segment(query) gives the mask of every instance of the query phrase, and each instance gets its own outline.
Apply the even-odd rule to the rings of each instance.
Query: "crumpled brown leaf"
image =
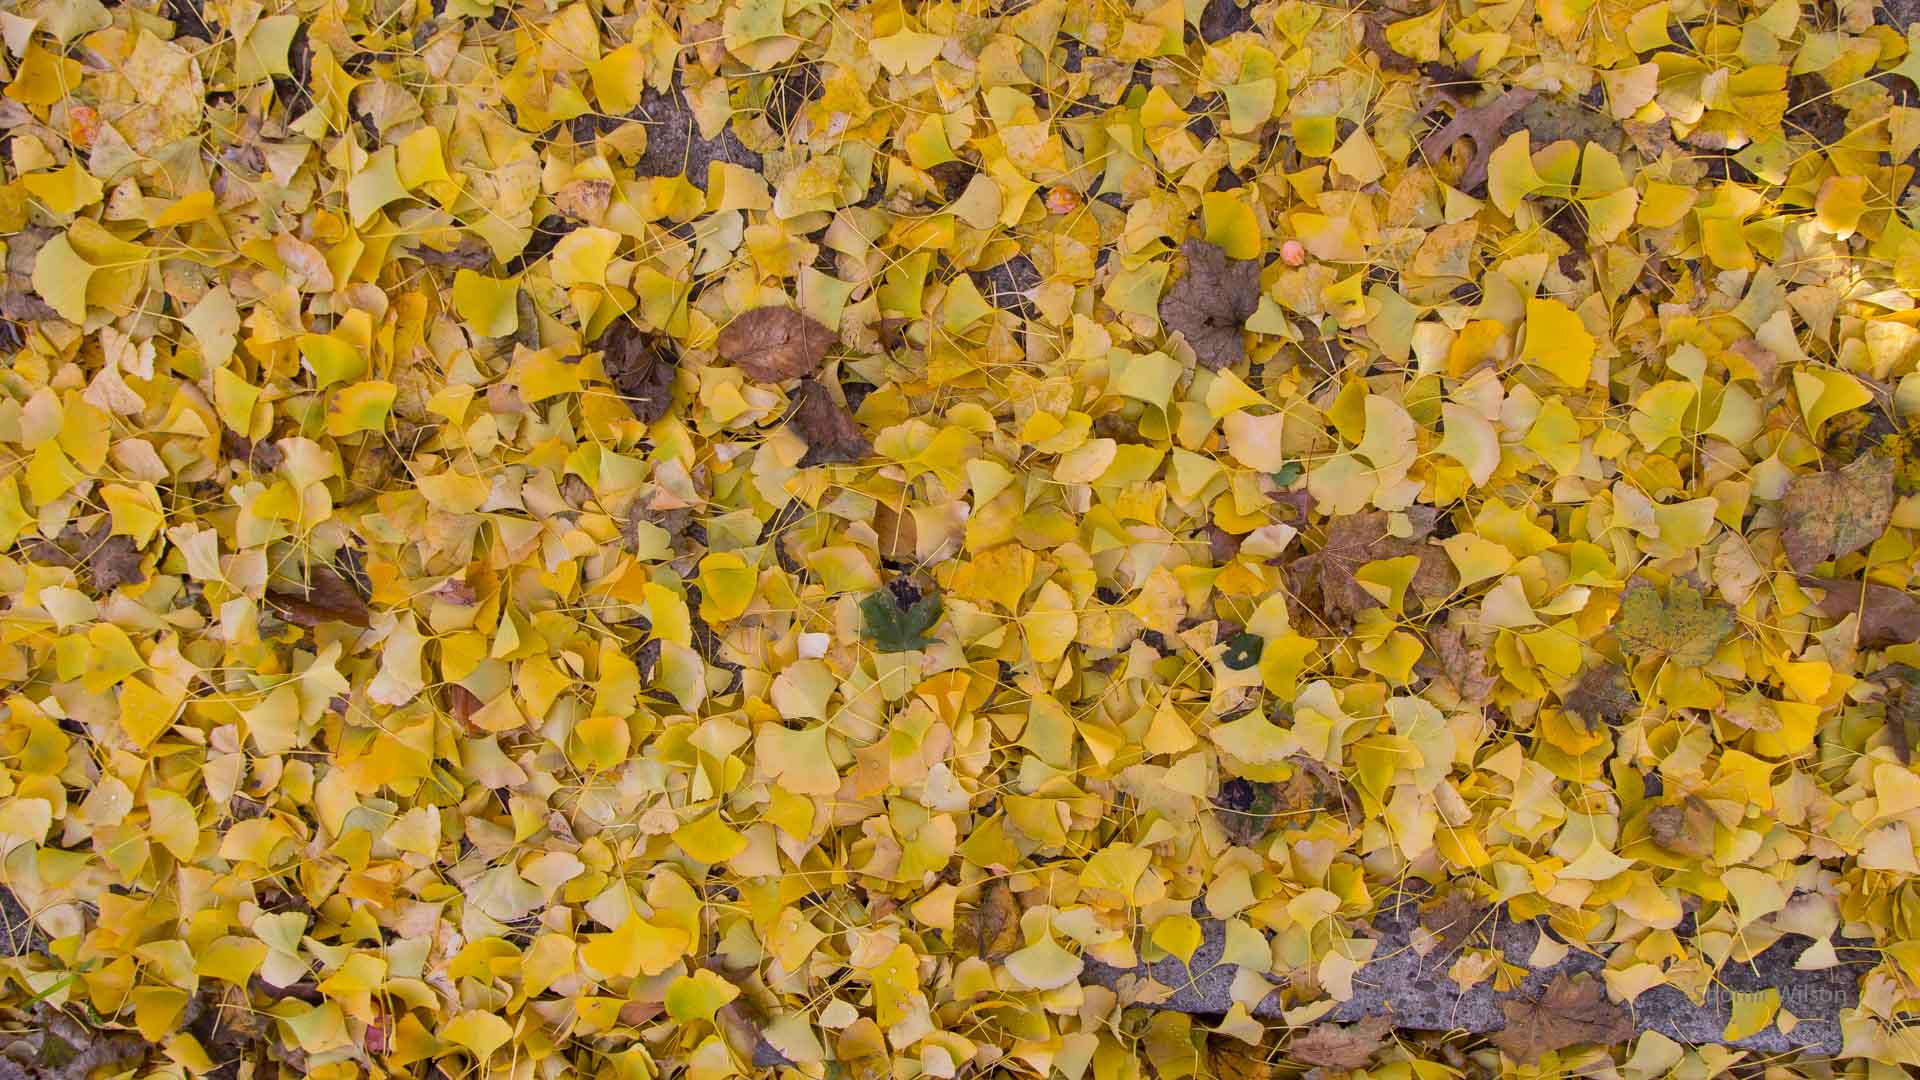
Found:
[[[1389,535],[1389,517],[1384,511],[1370,511],[1334,519],[1329,523],[1325,542],[1317,553],[1295,559],[1287,568],[1303,601],[1336,626],[1349,625],[1359,613],[1382,606],[1379,601],[1353,578],[1356,571],[1369,562],[1412,555],[1421,560],[1411,583],[1410,594],[1425,599],[1443,597],[1453,590],[1457,575],[1443,549],[1417,540]]]
[[[1422,906],[1418,924],[1438,938],[1440,951],[1444,956],[1461,948],[1481,926],[1491,909],[1488,904],[1463,885],[1454,888],[1438,899]]]
[[[809,376],[819,369],[829,347],[838,339],[833,331],[804,313],[789,307],[768,306],[749,310],[735,317],[718,336],[717,349],[722,359],[735,364],[757,381],[773,382]]]
[[[1383,1046],[1392,1029],[1391,1017],[1377,1014],[1350,1025],[1323,1023],[1316,1025],[1287,1045],[1283,1053],[1287,1058],[1297,1062],[1334,1070],[1353,1070],[1365,1067]]]
[[[1805,572],[1818,564],[1866,547],[1885,532],[1894,504],[1893,461],[1879,454],[1868,454],[1837,470],[1797,477],[1789,484],[1782,506],[1784,525],[1782,541],[1791,567]]]
[[[980,958],[996,963],[1021,946],[1020,907],[1007,879],[996,877],[982,885],[980,903],[974,915],[972,927]]]
[[[602,365],[612,386],[639,420],[650,424],[664,417],[671,407],[677,359],[662,340],[626,320],[616,320],[593,346],[602,351]]]
[[[1160,302],[1159,315],[1169,331],[1179,331],[1193,349],[1200,363],[1210,369],[1226,368],[1246,360],[1242,326],[1258,309],[1260,265],[1252,260],[1229,260],[1221,248],[1205,241],[1189,240],[1181,247],[1188,263],[1184,275],[1174,283]]]
[[[1505,1054],[1524,1064],[1536,1063],[1544,1054],[1580,1044],[1611,1044],[1632,1038],[1636,1029],[1627,1010],[1605,998],[1604,985],[1586,974],[1571,978],[1564,973],[1556,976],[1538,1000],[1510,999],[1499,1002],[1506,1019],[1506,1027],[1490,1038]]]
[[[823,385],[811,378],[801,381],[796,394],[797,406],[791,418],[792,426],[808,445],[808,451],[799,464],[803,467],[833,463],[855,463],[872,454],[872,446],[846,407]]]

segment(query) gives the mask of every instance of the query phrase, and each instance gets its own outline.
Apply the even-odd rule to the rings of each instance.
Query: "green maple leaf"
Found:
[[[1709,662],[1735,625],[1735,611],[1723,602],[1704,602],[1700,590],[1686,580],[1675,579],[1668,587],[1664,596],[1655,588],[1638,580],[1627,588],[1613,631],[1625,650],[1638,658],[1663,657],[1670,663],[1696,667]]]
[[[926,633],[937,624],[943,610],[939,593],[923,591],[905,579],[899,579],[868,596],[860,604],[865,623],[865,636],[871,639],[878,652],[897,652],[918,650],[934,643]]]

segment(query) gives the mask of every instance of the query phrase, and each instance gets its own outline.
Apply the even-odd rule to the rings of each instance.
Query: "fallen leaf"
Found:
[[[1458,108],[1448,123],[1424,138],[1418,146],[1420,157],[1429,162],[1440,161],[1458,139],[1465,137],[1472,141],[1473,153],[1454,186],[1470,194],[1486,183],[1488,161],[1499,141],[1500,131],[1505,124],[1539,96],[1536,90],[1515,87],[1505,91],[1491,101],[1477,106]]]
[[[1857,643],[1861,648],[1876,649],[1920,640],[1920,602],[1906,591],[1874,583],[1847,581],[1803,575],[1798,578],[1801,585],[1821,589],[1822,595],[1814,607],[1824,617],[1838,619],[1851,615],[1858,615]]]
[[[1916,739],[1920,739],[1920,668],[1897,662],[1875,672],[1870,680],[1882,686],[1887,729],[1891,744],[1903,764],[1912,765],[1914,758],[1913,752]]]
[[[864,599],[860,605],[865,621],[865,633],[879,652],[900,652],[921,649],[934,642],[927,634],[939,621],[943,602],[938,592],[925,591],[906,577],[899,577]]]
[[[1011,886],[1004,877],[994,877],[983,886],[980,904],[974,916],[974,932],[979,956],[990,963],[999,962],[1021,946],[1020,907]]]
[[[1283,1053],[1289,1060],[1338,1071],[1358,1070],[1366,1066],[1383,1047],[1392,1030],[1392,1019],[1384,1015],[1375,1015],[1349,1025],[1321,1022],[1287,1044]]]
[[[602,367],[615,391],[626,403],[636,418],[645,423],[652,423],[666,416],[672,405],[677,359],[665,340],[644,331],[628,320],[620,319],[615,321],[593,346],[602,353]]]
[[[1638,714],[1640,703],[1627,674],[1620,665],[1609,662],[1588,669],[1577,684],[1562,701],[1566,710],[1581,718],[1588,732],[1594,732],[1603,727],[1617,727],[1629,721]]]
[[[22,544],[28,559],[48,565],[84,568],[94,592],[104,595],[123,585],[139,583],[145,579],[141,554],[130,536],[112,534],[112,521],[103,519],[85,533],[70,524],[54,541],[36,537]]]
[[[1664,593],[1638,578],[1626,590],[1613,631],[1625,650],[1641,659],[1660,658],[1680,667],[1697,667],[1708,663],[1733,629],[1736,615],[1731,607],[1718,601],[1704,602],[1699,588],[1684,579],[1674,579]]]
[[[267,600],[281,611],[288,621],[301,626],[314,627],[326,622],[340,622],[361,627],[369,625],[370,613],[366,601],[347,579],[327,566],[318,563],[308,566],[305,592],[269,590]]]
[[[1295,559],[1287,568],[1303,602],[1318,611],[1331,626],[1350,626],[1357,615],[1385,605],[1355,579],[1355,573],[1367,563],[1415,555],[1420,561],[1411,583],[1410,594],[1428,600],[1451,594],[1458,579],[1443,549],[1430,544],[1389,534],[1390,517],[1382,511],[1370,511],[1333,519],[1327,526],[1326,538],[1318,552]]]
[[[1259,309],[1259,263],[1251,260],[1229,260],[1219,246],[1199,240],[1189,240],[1181,248],[1187,259],[1187,269],[1160,301],[1159,314],[1167,328],[1183,335],[1201,364],[1213,370],[1233,366],[1246,360],[1242,325]]]
[[[1537,1000],[1509,999],[1499,1002],[1506,1021],[1505,1027],[1491,1038],[1506,1056],[1524,1064],[1536,1063],[1547,1053],[1582,1044],[1612,1045],[1631,1038],[1636,1030],[1631,1016],[1624,1008],[1605,999],[1604,984],[1588,975],[1570,976],[1563,973],[1556,976]]]
[[[1856,459],[1839,470],[1799,476],[1790,483],[1781,506],[1785,525],[1781,540],[1793,569],[1804,571],[1867,546],[1884,534],[1894,505],[1893,461],[1875,453]]]
[[[1715,820],[1710,809],[1700,797],[1688,794],[1679,804],[1664,804],[1653,809],[1647,818],[1650,832],[1656,844],[1669,851],[1695,859],[1711,858],[1714,850]]]
[[[852,416],[827,388],[814,380],[805,378],[796,390],[797,406],[791,418],[792,426],[809,447],[800,463],[802,467],[833,463],[856,463],[871,455],[874,449]]]
[[[831,330],[803,312],[787,307],[761,307],[744,312],[734,318],[718,336],[717,349],[722,359],[737,365],[757,381],[772,382],[809,376],[819,369],[829,347],[838,339]]]
[[[1487,648],[1469,643],[1462,629],[1447,627],[1432,632],[1429,636],[1438,673],[1452,686],[1463,703],[1472,706],[1484,705],[1489,701],[1498,682],[1498,676],[1490,669]]]
[[[1438,899],[1422,905],[1418,924],[1437,937],[1441,955],[1449,955],[1463,947],[1475,932],[1481,928],[1492,908],[1467,887],[1460,885],[1451,889]]]

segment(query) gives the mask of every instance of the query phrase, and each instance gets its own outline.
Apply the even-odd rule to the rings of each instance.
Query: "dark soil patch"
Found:
[[[1026,255],[1017,255],[1003,263],[972,274],[983,296],[995,306],[1026,318],[1031,318],[1036,313],[1025,293],[1040,284],[1040,274]]]
[[[1252,30],[1255,24],[1249,8],[1233,0],[1209,0],[1199,19],[1198,31],[1202,40],[1209,43],[1217,42],[1233,34]]]
[[[1814,72],[1791,76],[1787,83],[1789,106],[1784,117],[1784,123],[1788,130],[1801,132],[1822,145],[1832,145],[1846,134],[1846,110],[1834,102],[1824,78]]]
[[[747,148],[729,126],[713,139],[703,137],[676,79],[676,86],[666,95],[650,89],[644,92],[639,105],[627,117],[646,123],[648,136],[647,149],[635,166],[635,175],[651,177],[682,175],[704,191],[710,164],[718,160],[758,172],[764,165],[761,155]]]

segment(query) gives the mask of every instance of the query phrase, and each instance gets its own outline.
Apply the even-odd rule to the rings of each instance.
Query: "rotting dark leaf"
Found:
[[[494,261],[491,249],[480,239],[470,236],[463,238],[453,246],[443,250],[422,242],[404,253],[429,265],[453,268],[463,268],[478,271],[489,269]]]
[[[1798,578],[1800,584],[1821,590],[1822,595],[1814,607],[1823,617],[1839,619],[1851,614],[1858,616],[1856,643],[1863,648],[1876,649],[1920,640],[1920,602],[1906,591],[1874,583],[1856,582],[1803,575]]]
[[[838,339],[834,332],[808,315],[790,307],[770,306],[748,310],[735,317],[717,337],[717,349],[722,359],[735,364],[757,381],[772,382],[809,376],[819,369],[829,348]]]
[[[1258,842],[1270,829],[1282,801],[1281,784],[1232,777],[1223,781],[1213,800],[1216,816],[1228,837],[1237,845],[1249,847]],[[1311,780],[1302,773],[1296,773],[1290,782],[1301,782],[1311,788]],[[1310,799],[1313,795],[1310,790],[1305,797]]]
[[[825,386],[812,379],[804,379],[796,391],[797,405],[790,422],[809,448],[800,463],[801,467],[833,463],[856,463],[871,455],[874,449],[853,417]]]
[[[1631,1015],[1622,1007],[1606,999],[1604,985],[1589,974],[1571,977],[1561,972],[1537,1000],[1509,999],[1499,1002],[1507,1025],[1490,1038],[1506,1055],[1524,1064],[1537,1063],[1544,1054],[1583,1044],[1609,1045],[1631,1039],[1636,1031]]]
[[[139,583],[145,579],[141,555],[132,538],[124,535],[111,535],[101,540],[87,551],[85,557],[91,584],[97,593],[106,594],[122,585]]]
[[[1244,632],[1235,635],[1227,640],[1226,649],[1222,655],[1222,663],[1231,670],[1240,671],[1249,669],[1259,663],[1264,650],[1264,640],[1260,635]]]
[[[1185,273],[1176,281],[1159,303],[1159,315],[1169,331],[1181,332],[1202,365],[1215,370],[1242,363],[1246,358],[1242,326],[1258,310],[1260,263],[1250,260],[1229,260],[1219,246],[1200,240],[1187,240],[1182,249],[1187,261]]]
[[[366,601],[348,580],[326,565],[314,564],[308,568],[306,589],[304,594],[286,590],[269,589],[267,595],[268,602],[281,612],[288,622],[307,627],[313,627],[325,622],[341,622],[360,627],[369,626],[370,612]]]
[[[221,432],[221,451],[231,460],[245,463],[248,469],[257,474],[274,472],[284,462],[284,455],[270,439],[250,440],[223,426]]]
[[[593,346],[602,353],[602,367],[615,391],[626,403],[636,418],[646,423],[653,423],[666,416],[672,405],[677,358],[664,339],[643,330],[628,320],[618,318]]]
[[[1608,662],[1588,669],[1563,700],[1564,708],[1580,718],[1588,732],[1595,732],[1603,725],[1611,727],[1626,723],[1639,713],[1640,703],[1625,670],[1618,664]]]
[[[1785,525],[1781,539],[1791,566],[1796,570],[1808,571],[1818,564],[1864,548],[1885,533],[1894,505],[1893,461],[1877,453],[1864,456],[1837,470],[1796,477],[1789,485],[1781,507]]]
[[[1283,1054],[1290,1060],[1331,1070],[1348,1071],[1364,1068],[1383,1047],[1394,1026],[1390,1016],[1375,1014],[1349,1026],[1326,1022],[1317,1024],[1287,1045]]]
[[[1234,34],[1253,30],[1256,25],[1251,13],[1251,2],[1240,0],[1208,0],[1197,22],[1197,30],[1202,41],[1209,43],[1217,42]]]

